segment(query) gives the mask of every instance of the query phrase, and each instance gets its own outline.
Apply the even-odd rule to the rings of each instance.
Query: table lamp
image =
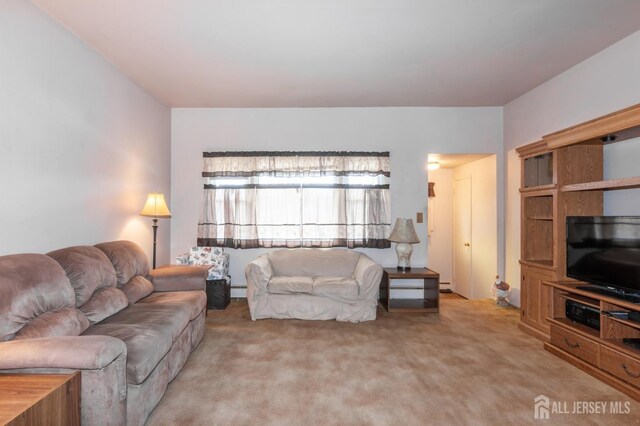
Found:
[[[164,196],[162,193],[149,193],[145,205],[139,215],[153,218],[153,269],[156,269],[156,255],[158,218],[171,218],[171,214],[166,204]]]
[[[419,243],[420,241],[415,231],[412,219],[401,218],[397,218],[396,222],[391,234],[387,239],[393,242],[396,242],[396,252],[398,259],[398,264],[397,269],[400,271],[408,271],[411,269],[410,258],[413,250],[411,244]]]

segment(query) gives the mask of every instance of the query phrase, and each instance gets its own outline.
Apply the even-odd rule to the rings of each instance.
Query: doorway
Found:
[[[454,292],[468,299],[491,298],[491,287],[498,268],[497,205],[497,157],[493,154],[429,154],[429,163],[437,162],[440,168],[428,171],[428,180],[431,185],[431,190],[428,202],[428,266],[439,272],[441,276],[441,290]]]

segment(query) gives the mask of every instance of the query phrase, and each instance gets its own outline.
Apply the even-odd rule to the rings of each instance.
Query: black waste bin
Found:
[[[207,280],[206,292],[207,294],[207,308],[210,309],[224,310],[229,305],[231,297],[230,296],[230,279],[228,283],[226,279],[219,279],[217,280]]]

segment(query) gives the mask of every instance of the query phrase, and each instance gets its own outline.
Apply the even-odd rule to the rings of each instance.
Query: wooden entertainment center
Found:
[[[640,311],[640,304],[577,289],[583,283],[566,277],[566,216],[602,216],[604,209],[604,191],[640,188],[640,176],[603,180],[604,145],[640,137],[640,104],[594,119],[543,137],[540,141],[518,148],[522,163],[521,188],[521,320],[519,326],[522,330],[544,341],[545,349],[634,398],[640,401],[640,351],[622,343],[622,338],[640,338],[640,323],[606,316],[605,311]],[[568,320],[565,315],[565,300],[572,300],[600,311],[600,331]]]

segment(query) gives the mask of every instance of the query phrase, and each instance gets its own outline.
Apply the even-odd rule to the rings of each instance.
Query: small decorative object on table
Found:
[[[407,271],[411,270],[410,258],[413,250],[411,244],[419,243],[420,241],[415,231],[412,219],[398,218],[396,221],[394,228],[388,239],[390,241],[396,242],[396,252],[398,259],[397,271]]]
[[[229,275],[229,253],[224,253],[224,249],[219,247],[191,247],[190,252],[176,257],[176,263],[183,265],[211,266],[208,269],[206,294],[207,292],[207,309],[224,309],[230,304],[230,283],[231,279]]]
[[[510,292],[510,285],[507,283],[500,280],[499,275],[496,275],[496,280],[492,286],[492,293],[496,299],[496,305],[503,307],[510,307],[510,302],[508,296]]]

